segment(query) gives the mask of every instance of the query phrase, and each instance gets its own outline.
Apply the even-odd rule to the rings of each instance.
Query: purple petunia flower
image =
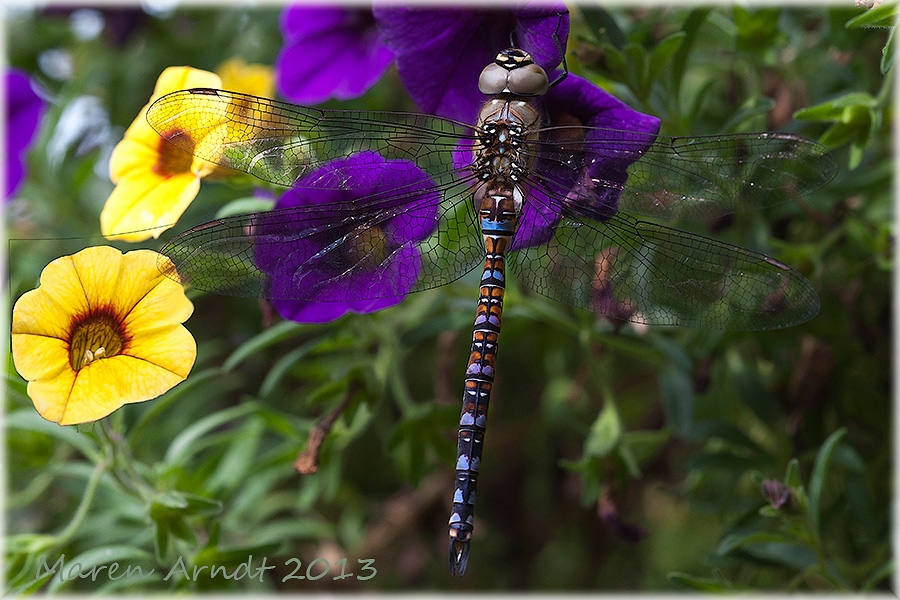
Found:
[[[287,216],[273,213],[266,215],[255,236],[256,263],[269,277],[269,297],[282,317],[299,322],[327,322],[338,318],[348,312],[367,313],[395,305],[402,301],[416,283],[422,268],[421,256],[416,244],[429,236],[437,226],[440,194],[426,173],[409,161],[385,159],[378,154],[366,151],[336,160],[298,180],[297,187],[284,192],[274,209],[304,208]]]
[[[5,75],[6,99],[6,200],[13,196],[24,178],[24,164],[25,152],[34,137],[45,108],[44,103],[33,90],[27,74],[16,70],[10,70]]]
[[[494,59],[499,51],[509,47],[511,42],[529,52],[537,63],[548,72],[561,62],[568,34],[568,19],[566,7],[561,3],[524,2],[496,10],[480,10],[472,8],[451,8],[375,6],[373,14],[386,43],[395,55],[399,72],[410,95],[423,112],[472,123],[486,98],[478,89],[478,78],[482,69]]]
[[[594,220],[609,218],[616,212],[621,188],[627,181],[627,168],[642,156],[653,142],[660,126],[660,120],[656,117],[635,111],[610,94],[586,80],[570,73],[563,82],[549,91],[544,98],[550,123],[588,127],[583,140],[577,140],[584,150],[574,154],[584,162],[577,171],[561,171],[559,165],[539,160],[534,166],[535,172],[546,175],[547,189],[566,200],[566,208]],[[543,189],[532,189],[533,202],[526,203],[511,250],[539,245],[552,239],[555,227],[561,217],[561,207],[557,201],[551,202]]]
[[[280,25],[285,43],[276,60],[277,83],[280,93],[294,101],[307,104],[319,103],[332,97],[343,100],[360,96],[376,83],[393,60],[392,53],[384,44],[369,9],[349,7],[323,6],[289,6],[281,13]]]

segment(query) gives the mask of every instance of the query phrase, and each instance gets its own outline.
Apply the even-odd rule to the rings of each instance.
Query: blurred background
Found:
[[[411,295],[401,306],[314,326],[283,322],[263,303],[189,292],[196,309],[186,325],[198,342],[198,360],[188,380],[156,400],[127,406],[93,427],[63,428],[39,418],[25,392],[25,384],[8,360],[6,395],[6,578],[8,590],[77,592],[442,590],[627,591],[887,591],[891,585],[892,428],[890,358],[893,245],[892,150],[893,8],[834,6],[823,8],[615,8],[572,6],[567,66],[642,111],[660,116],[664,135],[692,135],[777,130],[800,133],[829,145],[841,169],[834,182],[800,202],[690,226],[694,231],[778,257],[808,277],[821,295],[821,314],[803,325],[770,332],[730,332],[624,325],[555,303],[512,283],[508,292],[469,569],[461,580],[447,575],[447,534],[460,397],[478,286],[477,272],[449,286]],[[99,237],[99,214],[110,191],[109,154],[150,96],[157,77],[169,65],[215,70],[230,57],[271,67],[282,45],[278,6],[213,8],[158,3],[104,8],[8,8],[5,21],[8,65],[28,73],[47,107],[25,159],[26,178],[5,206],[9,257],[9,310],[51,260],[106,241]],[[206,182],[174,231],[200,223],[237,200],[263,194],[259,181]],[[65,581],[35,577],[42,557],[50,565],[65,553],[67,563],[141,565],[151,577]],[[322,106],[415,111],[393,66],[363,97]],[[266,561],[277,567],[254,579],[163,577],[181,556],[186,565],[227,565],[229,572],[252,556],[251,571]],[[301,475],[291,467],[316,425],[334,420],[319,449],[317,473]],[[94,463],[108,450],[114,463],[78,515]],[[336,579],[343,560],[359,576],[357,559],[373,559],[374,577]],[[319,579],[296,579],[316,558],[329,562],[330,572]],[[172,232],[155,241],[111,244],[122,249],[157,248]]]

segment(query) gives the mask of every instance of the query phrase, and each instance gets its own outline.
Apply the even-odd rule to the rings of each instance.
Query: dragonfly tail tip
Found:
[[[466,570],[468,559],[469,549],[469,545],[468,541],[462,541],[451,537],[449,549],[449,562],[451,575],[463,576]]]

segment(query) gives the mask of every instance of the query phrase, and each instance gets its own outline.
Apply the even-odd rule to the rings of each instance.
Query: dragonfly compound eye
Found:
[[[508,70],[494,63],[490,63],[482,72],[479,78],[479,90],[486,95],[495,95],[505,91],[507,86]]]
[[[509,93],[525,96],[531,96],[540,95],[546,92],[549,84],[548,78],[544,70],[536,64],[528,53],[517,49],[507,49],[498,54],[497,58],[483,70],[479,78],[479,88],[482,93],[492,95],[503,93]]]
[[[539,66],[533,63],[518,68],[509,72],[509,76],[507,85],[510,92],[517,95],[526,96],[535,96],[544,94],[547,90],[549,85],[549,80],[544,70]]]

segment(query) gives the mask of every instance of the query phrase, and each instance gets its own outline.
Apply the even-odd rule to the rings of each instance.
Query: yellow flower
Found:
[[[216,165],[192,156],[164,140],[146,122],[146,113],[150,104],[161,96],[174,91],[196,87],[221,88],[221,80],[216,74],[187,67],[170,67],[160,75],[152,97],[126,132],[123,140],[115,147],[110,160],[110,177],[116,187],[108,198],[101,215],[101,233],[108,238],[135,242],[157,236],[175,223],[197,194],[201,179],[214,171]]]
[[[244,60],[237,57],[233,57],[220,64],[216,70],[222,80],[222,89],[270,98],[274,96],[275,86],[273,68],[259,64],[247,64]]]
[[[110,246],[88,247],[73,255],[60,258],[50,263],[42,272],[39,287],[22,295],[14,306],[12,326],[12,354],[16,369],[28,383],[27,392],[41,416],[62,425],[82,423],[101,419],[125,404],[153,399],[186,379],[196,358],[196,345],[191,335],[181,324],[191,315],[193,308],[179,284],[161,273],[159,266],[173,268],[166,257],[149,250],[139,250],[123,254]]]

